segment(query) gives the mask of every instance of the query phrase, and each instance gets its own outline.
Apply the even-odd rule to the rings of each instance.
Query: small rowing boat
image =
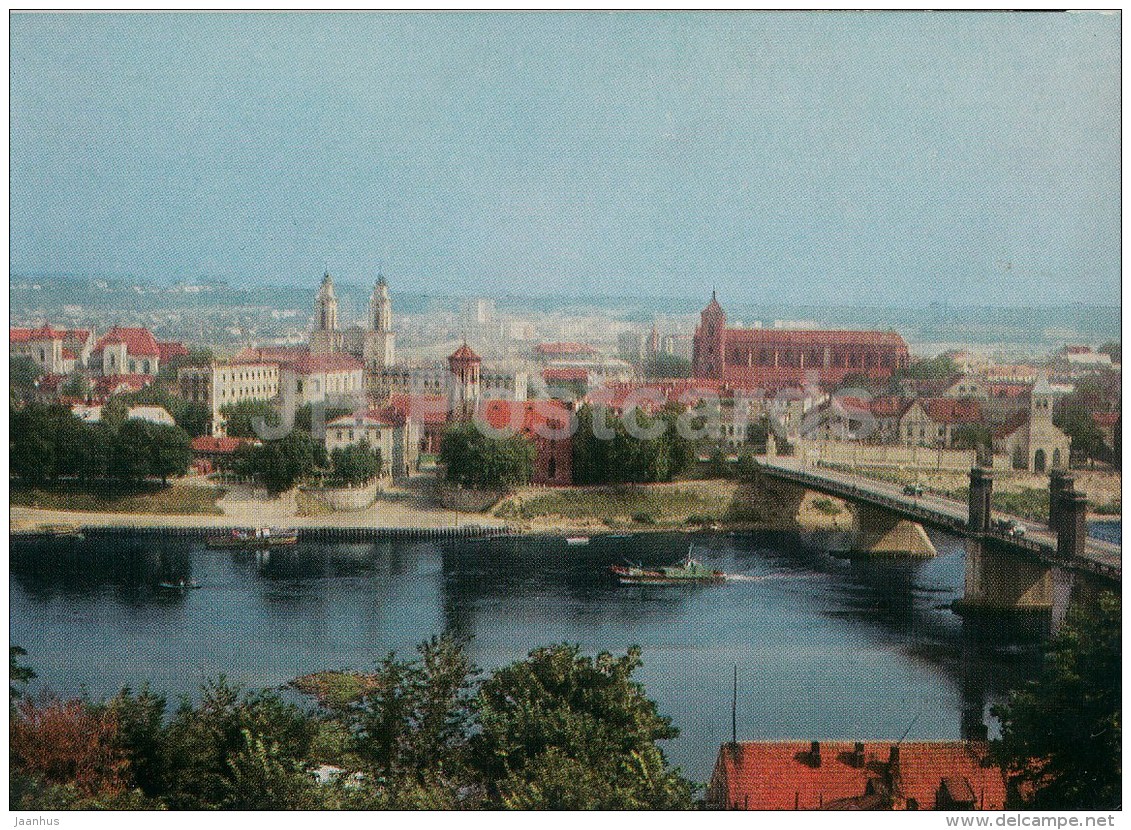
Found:
[[[178,590],[186,590],[197,589],[202,586],[194,580],[180,580],[173,582],[162,582],[158,583],[158,587],[163,589]]]
[[[215,549],[253,549],[283,546],[297,544],[298,538],[297,530],[291,529],[267,528],[258,528],[253,530],[247,529],[237,529],[226,535],[210,537],[206,540],[207,547]]]
[[[575,536],[573,537],[567,537],[566,540],[567,545],[574,546],[588,545],[591,539],[587,536]]]

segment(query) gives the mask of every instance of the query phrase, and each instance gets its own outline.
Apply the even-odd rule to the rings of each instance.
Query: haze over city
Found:
[[[327,269],[346,282],[369,284],[380,266],[400,290],[441,294],[672,295],[702,299],[713,286],[735,302],[884,303],[980,302],[991,305],[1119,304],[1119,161],[1119,16],[1096,14],[702,14],[328,15],[13,15],[11,22],[11,272],[108,274],[162,281],[217,279],[237,284],[308,284]]]

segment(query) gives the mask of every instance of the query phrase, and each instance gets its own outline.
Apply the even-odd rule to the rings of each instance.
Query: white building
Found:
[[[325,444],[327,453],[366,441],[371,448],[380,450],[381,476],[399,478],[407,475],[415,466],[419,457],[420,437],[420,424],[411,418],[404,418],[389,410],[371,409],[335,419],[326,425]]]
[[[187,400],[205,405],[209,409],[212,435],[218,437],[224,435],[221,408],[227,405],[249,400],[271,401],[279,394],[279,363],[263,361],[245,362],[218,363],[203,367],[184,367],[178,370],[178,388],[181,396]]]
[[[352,408],[365,405],[364,367],[358,358],[344,354],[313,354],[281,364],[279,368],[278,391],[283,412],[292,411],[308,403],[323,403],[330,407],[347,407]]]

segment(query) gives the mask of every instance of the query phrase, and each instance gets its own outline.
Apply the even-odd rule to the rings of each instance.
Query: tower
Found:
[[[449,418],[453,420],[470,420],[478,405],[481,391],[480,374],[481,358],[465,343],[448,358],[450,371],[448,382],[448,394]]]
[[[692,375],[696,378],[723,378],[723,359],[725,346],[726,324],[726,314],[717,300],[716,293],[713,289],[710,302],[701,313],[701,320],[693,338]]]
[[[362,358],[367,370],[376,371],[392,366],[395,361],[395,333],[392,329],[392,310],[387,283],[383,275],[379,273],[370,298],[367,324],[363,339]]]
[[[332,278],[327,271],[324,276],[315,300],[315,321],[310,344],[312,354],[321,354],[337,352],[341,347],[341,334],[338,328],[338,301],[335,294]]]

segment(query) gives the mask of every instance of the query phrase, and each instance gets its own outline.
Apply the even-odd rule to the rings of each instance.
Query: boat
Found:
[[[12,531],[9,536],[14,540],[72,539],[77,540],[86,539],[80,527],[64,525],[45,525],[31,531]]]
[[[566,538],[567,545],[576,546],[585,545],[589,544],[590,540],[589,536],[572,536]]]
[[[205,541],[208,548],[237,548],[257,549],[297,544],[299,534],[293,529],[265,528],[255,529],[237,529],[226,535],[210,537]]]
[[[175,590],[186,590],[197,589],[202,586],[194,580],[180,580],[175,582],[161,582],[157,584],[159,588]]]
[[[699,583],[716,583],[725,581],[727,576],[724,572],[708,568],[699,561],[693,558],[690,546],[687,556],[678,563],[653,569],[631,564],[610,566],[610,571],[624,584],[676,584]]]

